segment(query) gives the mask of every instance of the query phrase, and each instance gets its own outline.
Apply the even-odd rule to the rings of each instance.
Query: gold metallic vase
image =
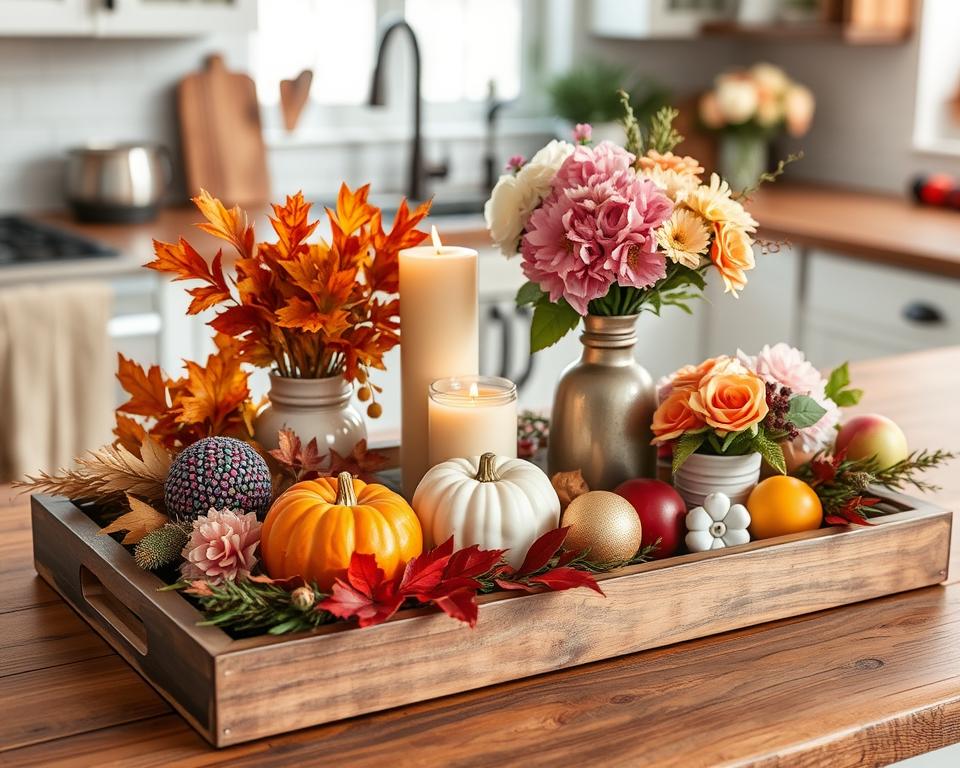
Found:
[[[655,477],[655,450],[650,443],[652,436],[650,426],[656,405],[655,388],[651,376],[634,358],[637,315],[608,317],[589,315],[584,318],[583,351],[580,360],[570,365],[561,376],[554,397],[548,451],[548,473],[580,469],[591,490],[610,490],[631,477]]]

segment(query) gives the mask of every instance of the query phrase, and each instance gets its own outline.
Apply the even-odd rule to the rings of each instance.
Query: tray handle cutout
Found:
[[[142,656],[146,656],[148,649],[146,628],[141,618],[108,589],[96,575],[85,566],[80,565],[80,582],[82,595],[89,606],[116,632],[126,641],[128,645]]]

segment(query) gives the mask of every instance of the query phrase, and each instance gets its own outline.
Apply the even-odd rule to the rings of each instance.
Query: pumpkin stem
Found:
[[[481,455],[477,474],[475,479],[480,482],[496,482],[502,480],[495,467],[496,457],[496,453],[488,452]]]
[[[350,472],[341,472],[338,476],[338,483],[337,494],[335,502],[335,506],[355,507],[358,503],[353,484],[353,478]]]

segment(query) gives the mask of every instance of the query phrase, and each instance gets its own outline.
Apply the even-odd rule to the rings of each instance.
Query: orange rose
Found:
[[[714,428],[718,436],[723,437],[729,432],[738,432],[746,430],[764,419],[768,412],[765,383],[761,378],[751,373],[724,373],[708,377],[702,382],[699,389],[690,393],[689,404],[690,409],[701,415],[706,424]]]
[[[704,419],[690,408],[690,398],[694,391],[687,389],[676,389],[659,405],[654,414],[652,424],[652,430],[655,436],[652,443],[657,444],[669,441],[678,437],[685,432],[696,430],[705,426]]]
[[[737,359],[726,355],[722,355],[715,358],[711,358],[696,366],[688,365],[681,368],[674,374],[671,383],[673,389],[698,389],[704,379],[714,374],[727,373],[745,373],[746,369]]]
[[[751,240],[746,231],[729,223],[714,223],[715,235],[711,248],[710,259],[722,277],[725,287],[725,292],[731,292],[736,297],[738,291],[742,290],[747,283],[746,272],[756,267]]]

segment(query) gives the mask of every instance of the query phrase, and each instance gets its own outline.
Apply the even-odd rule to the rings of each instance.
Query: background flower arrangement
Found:
[[[632,315],[646,310],[659,315],[663,306],[674,305],[689,312],[688,302],[702,293],[706,272],[713,267],[724,281],[725,290],[735,295],[747,285],[746,273],[754,267],[753,238],[757,225],[721,178],[714,174],[706,184],[701,179],[703,169],[694,158],[672,154],[682,137],[671,127],[677,111],[661,108],[644,133],[635,118],[624,93],[626,148],[605,141],[593,146],[589,126],[577,126],[577,144],[553,140],[526,162],[518,157],[497,184],[484,212],[493,239],[507,257],[520,252],[528,282],[519,291],[516,303],[535,307],[531,336],[533,352],[553,344],[574,327],[582,315]]]
[[[758,63],[749,68],[727,71],[717,76],[713,88],[702,95],[699,104],[699,116],[704,125],[712,130],[758,134],[769,137],[785,128],[791,136],[798,137],[808,132],[814,114],[815,102],[812,92],[805,86],[790,79],[782,69],[767,63]]]

